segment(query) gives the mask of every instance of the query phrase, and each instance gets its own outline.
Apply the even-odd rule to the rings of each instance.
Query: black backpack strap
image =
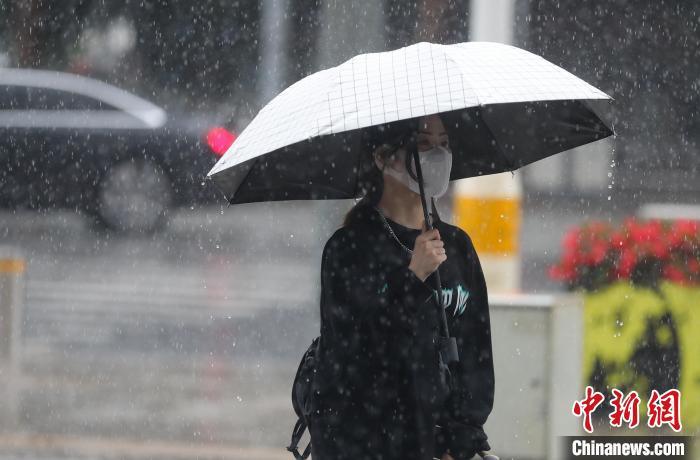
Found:
[[[307,427],[307,424],[301,416],[299,418],[295,425],[292,435],[291,442],[289,446],[287,446],[287,450],[293,454],[296,460],[304,460],[308,458],[310,454],[311,448],[311,441],[307,446],[302,454],[299,453],[298,448],[298,444],[303,434]]]

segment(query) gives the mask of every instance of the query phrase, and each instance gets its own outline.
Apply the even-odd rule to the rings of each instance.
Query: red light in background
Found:
[[[237,136],[222,127],[214,127],[209,130],[206,135],[206,142],[213,153],[217,156],[221,157],[229,148],[233,143]]]

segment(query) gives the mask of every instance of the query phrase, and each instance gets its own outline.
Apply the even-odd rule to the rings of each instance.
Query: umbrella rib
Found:
[[[408,69],[407,57],[407,53],[403,53],[404,55],[404,69]],[[410,117],[413,118],[413,109],[412,105],[410,101],[410,97],[409,98],[409,104]],[[408,80],[408,76],[406,76],[407,87],[407,91],[410,95],[410,81]]]
[[[328,126],[329,124],[329,130],[332,134],[333,130],[332,128],[333,126],[333,118],[331,106],[330,91],[328,91],[327,94],[327,99],[329,115]]]
[[[359,182],[360,170],[362,154],[362,152],[361,152],[356,156],[358,156],[357,165],[357,171],[355,175],[356,180],[355,181],[355,185],[353,190],[353,194],[352,198],[356,198],[357,196]]]
[[[448,93],[450,96],[450,102],[451,110],[454,110],[454,99],[452,96],[452,92],[451,81],[449,73],[449,68],[446,53],[442,53],[445,60],[445,71],[447,75]],[[463,98],[464,100],[464,88],[462,84]]]
[[[236,191],[244,184],[253,169],[261,157],[259,156],[254,159],[253,163],[250,168],[247,172],[242,181],[241,181],[236,189]],[[236,193],[234,192],[233,196],[229,199],[229,205],[230,205]]]
[[[394,101],[396,113],[396,117],[398,118],[399,114],[398,91],[396,83],[396,71],[394,58],[395,54],[393,52],[391,55],[392,63],[391,68],[392,66],[392,80],[394,88]],[[385,109],[384,118],[385,122],[387,117],[386,115],[386,111]]]
[[[465,82],[464,75],[461,71],[459,72],[462,85],[462,90],[465,107],[468,107],[467,103],[465,91]],[[453,58],[449,49],[448,48],[444,54],[447,60],[448,57],[458,69],[460,68],[459,63]],[[477,103],[480,107],[482,105],[480,101],[477,93],[472,86],[472,88],[470,88],[473,95]]]
[[[380,96],[382,103],[382,114],[386,120],[386,103],[384,99],[383,86],[383,82],[380,81],[379,87],[380,91]],[[381,69],[382,58],[377,58],[378,67],[378,71],[380,75],[382,74]],[[368,73],[368,60],[366,60],[366,73]],[[370,122],[374,124],[374,120],[370,116]],[[368,99],[369,97],[369,87],[368,89]],[[367,81],[369,86],[369,78]]]
[[[340,92],[340,102],[341,108],[343,115],[343,127],[342,131],[345,131],[347,128],[346,118],[346,114],[343,96],[343,86],[342,71],[340,67],[340,66],[337,67],[338,71],[338,85]]]
[[[419,75],[419,79],[421,83],[420,89],[423,106],[423,111],[425,114],[426,110],[426,105],[425,92],[423,82],[422,70],[420,62],[421,62],[420,57],[420,46],[416,47],[417,58],[418,64],[417,64]]]
[[[436,76],[435,61],[433,57],[433,51],[432,47],[429,47],[430,53],[430,60],[432,64],[433,72],[433,81],[435,88],[436,109],[440,110],[440,104],[438,92],[438,88]],[[449,76],[448,79],[449,81]]]
[[[516,168],[514,167],[512,162],[503,149],[493,131],[489,125],[487,121],[482,114],[481,118],[488,131],[495,143],[498,151],[500,152],[505,159],[510,171],[513,172]]]
[[[353,76],[352,80],[353,84],[353,92],[355,103],[355,112],[357,125],[358,129],[360,127],[359,110],[359,105],[357,95],[357,88],[355,74],[355,59],[352,59],[351,62],[352,63],[351,68]],[[371,116],[371,104],[370,106],[370,118]]]

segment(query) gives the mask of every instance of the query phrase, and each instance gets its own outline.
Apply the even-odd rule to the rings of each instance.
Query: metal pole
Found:
[[[520,291],[521,265],[520,232],[522,217],[522,186],[520,174],[501,173],[455,181],[452,191],[453,220],[455,225],[466,231],[471,237],[479,256],[489,292],[516,292]],[[498,42],[508,44],[513,43],[515,19],[516,0],[471,0],[469,34],[470,40]]]
[[[314,71],[336,66],[359,53],[384,51],[386,21],[384,13],[384,2],[378,1],[355,2],[342,0],[319,0],[319,23],[314,52]],[[324,238],[329,235],[354,203],[350,200],[312,200],[310,210],[315,217],[314,230],[319,237]],[[319,244],[323,247],[323,241],[319,239]]]
[[[288,4],[287,0],[264,0],[262,4],[262,12],[261,25],[263,41],[262,46],[262,60],[260,69],[261,84],[259,98],[261,107],[268,102],[281,91],[286,79],[286,68],[287,64],[285,48],[288,40],[288,21],[287,17]]]
[[[23,305],[25,296],[24,289],[25,261],[19,256],[16,250],[0,248],[0,382],[3,389],[0,393],[0,427],[15,427],[18,419],[18,387],[17,383],[20,370],[20,343]]]

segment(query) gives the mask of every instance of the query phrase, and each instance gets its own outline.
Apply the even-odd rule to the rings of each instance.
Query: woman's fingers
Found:
[[[436,239],[434,240],[418,240],[418,237],[416,240],[416,245],[424,245],[429,248],[436,248],[443,247],[444,245],[444,241]]]
[[[437,267],[447,259],[444,243],[440,238],[439,231],[435,228],[430,230],[426,230],[425,223],[423,223],[423,232],[417,236],[414,245],[414,250],[409,267],[421,280],[425,280],[426,277],[437,269]]]
[[[423,226],[423,231],[419,236],[418,234],[417,240],[423,241],[438,240],[440,239],[439,229],[434,228],[430,230],[425,230],[425,226]]]

